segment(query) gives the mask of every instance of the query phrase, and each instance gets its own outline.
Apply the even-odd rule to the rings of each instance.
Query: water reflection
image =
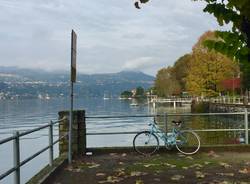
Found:
[[[210,115],[208,116],[167,116],[167,126],[168,130],[171,130],[173,126],[171,122],[174,120],[180,121],[179,120],[183,121],[182,129],[202,130],[197,132],[201,139],[201,144],[204,145],[233,144],[237,144],[244,143],[245,137],[245,130],[237,131],[214,131],[204,132],[204,130],[211,129],[244,129],[244,115]],[[161,107],[157,109],[157,114],[161,114],[165,112],[190,113],[190,109],[184,108],[179,108],[173,109],[169,112],[169,108]],[[164,128],[166,127],[163,125],[164,117],[158,119],[161,123],[161,127]]]

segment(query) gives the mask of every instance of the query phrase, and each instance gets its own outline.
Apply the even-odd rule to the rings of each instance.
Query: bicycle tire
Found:
[[[133,140],[133,146],[135,151],[140,154],[147,156],[152,155],[159,147],[159,141],[157,136],[149,131],[144,131],[137,133]],[[148,144],[147,140],[145,139],[149,138],[150,144]],[[138,145],[138,143],[141,143],[141,145]],[[150,136],[152,137],[149,137]]]
[[[199,150],[200,146],[200,139],[198,135],[194,132],[190,130],[186,130],[184,131],[180,131],[176,138],[176,147],[178,151],[186,155],[190,155],[194,154]]]

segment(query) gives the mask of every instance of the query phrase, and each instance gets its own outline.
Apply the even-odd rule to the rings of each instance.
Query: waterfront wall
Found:
[[[194,101],[192,101],[191,110],[192,113],[226,113],[241,112],[245,112],[243,111],[247,108],[249,112],[250,110],[250,105],[238,104],[228,104],[224,103],[210,102],[198,101],[200,102]]]
[[[194,100],[193,100],[191,104],[191,112],[194,113],[209,113],[210,107],[210,103],[208,102],[198,102]]]
[[[74,111],[73,112],[72,131],[72,154],[75,155],[79,155],[84,153],[85,151],[86,153],[86,128],[85,115],[85,111],[83,110],[76,110]],[[62,111],[58,113],[59,117],[59,119],[66,117],[64,121],[59,125],[59,137],[63,136],[68,133],[69,129],[69,121],[70,117],[69,116],[70,112],[68,111]],[[68,152],[68,138],[66,139],[64,139],[59,142],[59,154],[61,155]]]

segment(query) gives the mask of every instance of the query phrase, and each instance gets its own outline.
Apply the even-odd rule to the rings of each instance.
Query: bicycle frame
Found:
[[[151,126],[150,133],[151,135],[154,134],[158,137],[163,141],[164,141],[165,145],[176,145],[176,137],[179,135],[180,131],[178,129],[174,128],[171,129],[173,130],[169,133],[166,133],[161,130],[155,123],[152,123],[148,125]]]

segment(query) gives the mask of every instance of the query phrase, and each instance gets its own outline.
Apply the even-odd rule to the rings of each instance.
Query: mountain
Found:
[[[54,72],[49,72],[41,70],[31,69],[22,69],[15,67],[0,67],[0,98],[14,98],[18,97],[27,98],[31,98],[45,95],[55,97],[61,96],[65,96],[69,95],[69,89],[70,85],[69,80],[69,73],[60,71]],[[140,86],[146,89],[153,85],[154,77],[141,72],[127,71],[123,71],[118,73],[98,74],[93,74],[89,75],[85,74],[77,74],[77,81],[75,84],[75,96],[89,96],[96,97],[105,95],[119,96],[120,93],[125,90],[129,90]]]

